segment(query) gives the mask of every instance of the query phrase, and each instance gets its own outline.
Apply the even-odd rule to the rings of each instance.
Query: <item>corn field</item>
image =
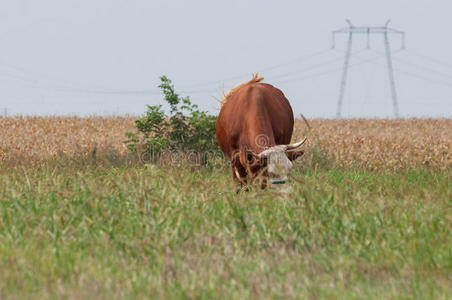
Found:
[[[322,119],[313,119],[309,121],[310,130],[304,120],[298,119],[295,125],[294,140],[308,135],[307,157],[310,149],[321,151],[339,166],[348,167],[358,166],[368,169],[385,169],[396,170],[406,168],[423,166],[441,168],[452,168],[452,119],[404,119],[398,120],[376,119],[344,119],[340,120]],[[64,157],[87,156],[94,152],[113,151],[120,156],[127,155],[128,151],[123,143],[125,132],[133,130],[135,117],[16,117],[0,118],[0,162],[36,162]]]

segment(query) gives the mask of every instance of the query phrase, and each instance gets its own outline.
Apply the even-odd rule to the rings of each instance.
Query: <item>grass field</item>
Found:
[[[70,298],[222,298],[393,299],[450,299],[452,292],[452,120],[311,120],[312,131],[307,133],[302,121],[297,122],[297,135],[309,134],[308,154],[296,166],[292,173],[293,192],[282,197],[269,191],[256,190],[237,195],[228,168],[220,165],[197,168],[187,165],[143,165],[127,155],[121,143],[124,132],[133,127],[133,118],[5,118],[0,121],[0,299]]]

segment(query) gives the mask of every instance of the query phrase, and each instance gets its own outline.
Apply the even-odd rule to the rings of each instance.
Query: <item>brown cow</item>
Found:
[[[216,125],[216,134],[219,145],[223,153],[231,162],[233,177],[241,183],[242,187],[250,181],[259,175],[263,175],[262,187],[266,187],[267,177],[273,187],[278,187],[282,190],[288,190],[287,180],[289,172],[292,167],[291,161],[302,155],[304,151],[295,150],[302,145],[306,139],[298,143],[290,144],[293,131],[294,121],[293,112],[289,102],[281,91],[269,84],[261,83],[264,78],[256,75],[250,81],[241,84],[230,90],[223,99],[220,113]]]

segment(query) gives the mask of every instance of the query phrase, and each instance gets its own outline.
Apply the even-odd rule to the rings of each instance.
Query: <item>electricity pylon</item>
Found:
[[[390,84],[393,106],[395,118],[399,116],[397,94],[394,76],[389,38],[389,34],[396,34],[401,36],[401,45],[402,49],[405,48],[405,32],[388,27],[389,19],[384,26],[378,27],[366,27],[353,25],[350,20],[347,19],[348,27],[333,31],[332,36],[332,48],[335,48],[335,39],[337,34],[347,34],[348,36],[347,48],[345,54],[342,76],[339,95],[336,116],[341,117],[342,104],[345,92],[352,47],[353,37],[354,34],[367,34],[367,47],[370,48],[370,34],[383,34],[387,65]]]

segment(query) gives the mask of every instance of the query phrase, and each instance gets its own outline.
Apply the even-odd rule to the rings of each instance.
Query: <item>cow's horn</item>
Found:
[[[307,137],[305,137],[302,141],[295,143],[287,145],[287,149],[285,150],[292,150],[298,148],[304,144],[307,139]]]

